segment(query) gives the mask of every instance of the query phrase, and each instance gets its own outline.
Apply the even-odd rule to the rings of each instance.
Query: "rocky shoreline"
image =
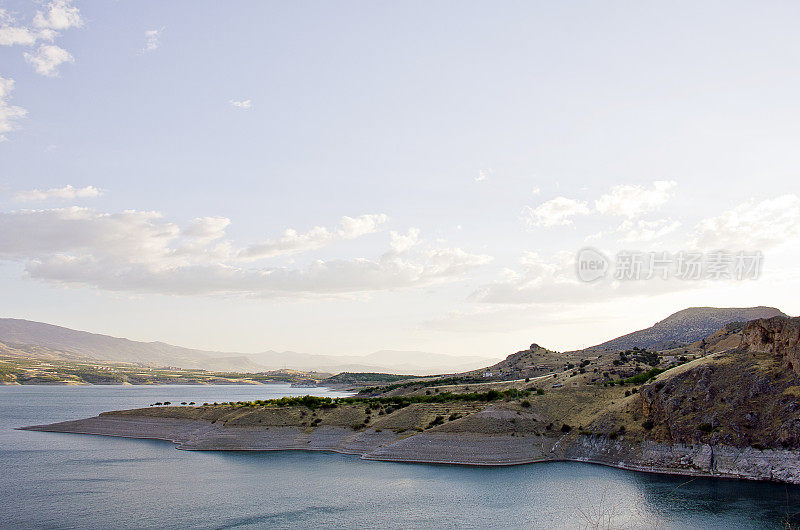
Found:
[[[20,428],[33,431],[86,434],[170,441],[183,450],[255,451],[304,450],[359,455],[362,459],[415,463],[491,466],[506,466],[551,461],[572,461],[599,464],[628,470],[675,475],[728,478],[800,484],[800,452],[795,450],[740,448],[730,446],[701,444],[695,445],[645,442],[628,443],[623,437],[613,440],[603,436],[574,434],[510,436],[462,432],[458,433],[428,432],[411,434],[372,429],[355,430],[345,427],[321,426],[313,429],[291,426],[225,426],[220,423],[204,420],[128,415],[104,414],[93,418]]]

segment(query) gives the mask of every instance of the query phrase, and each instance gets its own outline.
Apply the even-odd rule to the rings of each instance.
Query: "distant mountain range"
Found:
[[[342,372],[378,372],[415,375],[426,375],[458,372],[474,369],[496,360],[475,356],[457,356],[415,351],[399,351],[383,350],[364,356],[336,356],[308,354],[304,353],[267,351],[259,353],[239,353],[199,350],[175,346],[161,342],[142,342],[76,330],[44,323],[7,318],[0,320],[0,353],[28,356],[47,359],[90,360],[133,363],[165,367],[198,368],[215,371],[259,372],[284,368],[307,371]]]
[[[773,307],[758,306],[760,307],[741,308],[692,307],[677,312],[648,328],[630,333],[591,347],[584,350],[624,350],[636,347],[657,350],[673,348],[701,340],[732,322],[744,322],[762,318],[770,318],[776,316],[787,316],[781,311]]]
[[[514,371],[516,364],[555,365],[564,362],[564,355],[537,347],[537,351],[527,350],[515,354],[515,365],[506,367],[510,360],[495,365],[498,359],[470,356],[453,356],[426,352],[382,350],[364,356],[322,355],[293,352],[266,351],[258,353],[239,353],[200,350],[180,347],[161,342],[142,342],[70,329],[45,323],[7,318],[0,320],[0,354],[19,355],[44,359],[87,360],[133,363],[161,367],[198,368],[213,371],[260,372],[279,369],[328,372],[373,372],[415,375],[447,374],[473,371],[487,367]],[[761,306],[749,308],[692,307],[677,312],[648,328],[624,335],[580,351],[609,351],[630,349],[635,347],[659,350],[679,347],[705,338],[730,323],[787,315],[775,308]]]

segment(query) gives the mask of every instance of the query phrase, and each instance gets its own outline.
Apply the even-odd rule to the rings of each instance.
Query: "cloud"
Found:
[[[793,194],[786,194],[772,199],[747,201],[717,216],[703,220],[697,224],[691,242],[693,247],[703,249],[765,250],[788,243],[797,244],[800,233],[800,196]]]
[[[650,188],[637,185],[621,185],[613,187],[609,192],[599,197],[594,203],[594,209],[585,201],[572,199],[561,196],[545,202],[534,208],[525,206],[524,213],[524,218],[528,227],[547,227],[571,225],[575,217],[599,213],[625,217],[632,219],[642,214],[656,209],[668,201],[671,197],[677,184],[673,181],[655,181]],[[642,224],[641,229],[641,237],[647,237],[646,230],[654,228]],[[536,195],[541,191],[538,187],[532,191]],[[630,237],[637,237],[634,233]],[[632,227],[626,228],[629,232]],[[603,234],[597,234],[593,238]]]
[[[461,249],[442,247],[406,249],[402,256],[392,248],[377,258],[317,260],[304,268],[272,267],[249,268],[241,264],[249,262],[225,235],[230,219],[219,217],[199,217],[182,228],[166,220],[158,212],[130,211],[110,214],[86,208],[70,208],[0,212],[0,259],[22,262],[28,277],[57,283],[83,285],[114,291],[191,295],[236,294],[259,297],[328,296],[417,287],[458,279],[471,270],[490,261],[490,256],[469,253]],[[268,246],[270,256],[285,255],[313,248],[343,238],[352,238],[372,231],[385,216],[344,217],[337,229],[314,229],[303,235],[287,229],[284,235],[265,244],[248,247]]]
[[[278,256],[288,255],[320,248],[336,241],[355,239],[364,235],[376,232],[381,224],[389,218],[384,214],[367,214],[355,218],[344,216],[340,221],[340,226],[332,230],[325,227],[317,226],[304,233],[299,233],[293,229],[288,229],[278,238],[244,248],[236,254],[239,259],[250,261]]]
[[[64,49],[55,45],[40,45],[35,53],[24,52],[24,56],[27,61],[34,66],[35,71],[40,74],[45,76],[52,77],[58,76],[58,67],[64,63],[74,63],[74,57]]]
[[[7,11],[0,9],[0,45],[9,46],[17,45],[30,47],[41,41],[53,42],[60,32],[75,27],[81,27],[84,22],[77,7],[72,6],[70,0],[55,0],[46,5],[45,10],[37,10],[30,26],[18,25],[16,21]],[[72,55],[64,49],[52,44],[46,45],[42,44],[35,52],[23,52],[25,59],[34,66],[35,71],[42,75],[53,77],[58,75],[57,67],[66,62],[74,62]]]
[[[97,188],[92,186],[88,186],[81,188],[76,188],[70,185],[59,188],[53,188],[45,190],[34,189],[17,193],[14,198],[16,201],[23,202],[39,201],[53,199],[71,200],[78,198],[94,198],[100,196],[102,192]]]
[[[157,49],[160,45],[159,39],[162,31],[164,31],[160,29],[155,29],[151,30],[144,31],[146,42],[142,52],[151,52]]]
[[[28,46],[34,45],[40,37],[37,33],[24,26],[17,26],[14,18],[4,9],[0,9],[0,45],[7,46],[21,45]]]
[[[231,99],[229,102],[231,105],[237,108],[244,109],[248,109],[252,108],[252,103],[250,99],[244,100],[235,100]]]
[[[569,252],[559,252],[550,259],[546,259],[534,252],[527,252],[520,258],[520,270],[505,269],[497,281],[476,289],[469,297],[469,301],[494,304],[534,304],[560,306],[576,305],[640,296],[652,296],[690,289],[698,289],[707,285],[708,281],[684,281],[673,279],[663,280],[657,275],[652,278],[633,281],[619,281],[609,277],[591,283],[580,281],[576,273],[576,254]]]
[[[528,226],[547,227],[569,225],[573,224],[573,217],[581,215],[588,215],[591,211],[588,205],[585,201],[579,201],[562,197],[549,200],[535,208],[526,207],[524,214]]]
[[[475,182],[480,182],[484,181],[491,175],[493,171],[490,169],[481,169],[476,177],[474,177]]]
[[[194,239],[208,242],[216,240],[225,236],[226,229],[231,223],[230,219],[222,217],[204,217],[194,219],[189,226],[182,231],[183,235]]]
[[[399,289],[423,286],[454,279],[466,272],[486,262],[488,257],[469,254],[459,250],[445,250],[420,261],[408,261],[392,258],[315,261],[305,269],[276,268],[248,269],[218,263],[210,264],[191,264],[175,267],[155,267],[149,264],[133,263],[123,267],[113,267],[103,260],[90,256],[81,257],[56,255],[27,262],[26,272],[33,278],[64,283],[86,285],[112,291],[128,291],[180,295],[242,294],[266,298],[280,298],[294,296],[328,296]]]
[[[18,128],[17,122],[25,116],[27,112],[24,108],[17,106],[10,105],[9,102],[15,83],[13,79],[4,78],[0,77],[0,142],[7,140],[6,134]]]
[[[49,29],[58,31],[62,31],[74,27],[81,27],[83,24],[78,8],[71,5],[71,1],[67,0],[55,0],[50,2],[44,11],[37,10],[33,20],[34,27],[42,29]]]
[[[681,222],[668,219],[662,219],[653,221],[639,220],[635,223],[630,220],[626,220],[618,227],[617,232],[622,234],[619,241],[627,243],[638,242],[649,242],[657,239],[674,232],[681,226]]]
[[[597,212],[607,214],[632,218],[656,209],[668,201],[673,194],[677,183],[673,181],[655,181],[649,189],[639,185],[622,185],[616,186],[608,193],[603,195],[595,201],[595,208]]]
[[[410,228],[407,233],[404,235],[394,231],[390,232],[391,241],[390,245],[393,251],[399,254],[407,251],[419,243],[420,230],[417,228]]]

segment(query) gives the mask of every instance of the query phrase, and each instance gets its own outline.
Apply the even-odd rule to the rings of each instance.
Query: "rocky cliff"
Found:
[[[771,353],[780,356],[780,360],[786,368],[800,375],[800,317],[791,318],[781,317],[775,317],[767,319],[761,319],[750,322],[746,325],[742,333],[741,348],[755,352]]]

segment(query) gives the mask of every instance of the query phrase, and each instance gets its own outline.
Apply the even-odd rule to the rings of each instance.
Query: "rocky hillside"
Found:
[[[499,380],[518,379],[528,377],[534,377],[556,371],[564,370],[565,357],[558,352],[553,351],[534,343],[528,349],[519,351],[510,355],[502,361],[486,368],[461,374],[466,377],[482,377],[488,380]]]
[[[762,319],[748,323],[742,333],[742,347],[751,351],[776,354],[786,368],[800,375],[800,317],[790,318],[775,317],[768,319]]]
[[[602,350],[614,351],[630,349],[634,347],[660,350],[678,347],[698,341],[712,334],[726,325],[735,322],[741,322],[786,315],[776,308],[760,306],[749,308],[728,308],[698,307],[688,308],[673,314],[661,321],[648,328],[630,333],[586,349],[583,351]]]
[[[800,448],[800,382],[798,344],[800,337],[800,318],[775,317],[750,322],[740,329],[737,348],[715,353],[661,374],[655,381],[643,386],[594,422],[591,429],[601,432],[618,432],[623,425],[627,433],[658,442],[689,444],[725,445],[735,447]]]

